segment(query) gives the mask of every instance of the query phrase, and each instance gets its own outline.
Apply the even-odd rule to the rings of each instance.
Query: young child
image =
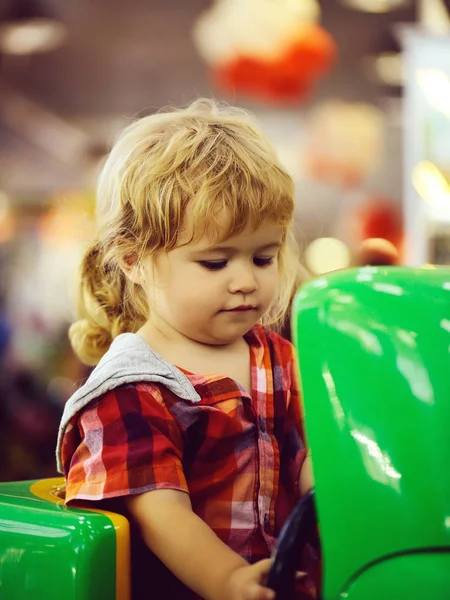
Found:
[[[138,527],[147,548],[145,598],[180,599],[198,597],[214,600],[269,599],[275,596],[264,584],[277,535],[299,496],[311,486],[310,466],[306,465],[294,353],[291,344],[266,327],[281,325],[299,278],[298,256],[291,229],[294,205],[292,180],[278,163],[271,148],[245,112],[200,99],[186,109],[147,116],[126,127],[105,164],[98,186],[98,235],[83,259],[80,292],[81,319],[71,326],[69,334],[74,349],[84,363],[97,366],[86,383],[69,399],[62,420],[58,443],[58,467],[67,479],[66,502],[114,500]]]

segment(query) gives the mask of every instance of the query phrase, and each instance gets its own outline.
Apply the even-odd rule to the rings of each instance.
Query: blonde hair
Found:
[[[231,216],[229,230],[221,233],[222,239],[241,232],[249,223],[256,229],[264,220],[271,219],[285,228],[286,233],[279,257],[279,296],[264,318],[264,325],[281,325],[299,280],[299,259],[294,237],[290,228],[294,209],[292,180],[277,161],[272,148],[246,112],[207,100],[197,100],[185,109],[168,111],[144,117],[129,125],[120,136],[107,159],[99,179],[97,194],[97,237],[82,260],[79,302],[79,320],[70,326],[69,335],[73,348],[83,362],[90,365],[96,364],[117,335],[126,332],[136,332],[148,318],[148,306],[143,290],[125,276],[122,268],[160,250],[168,251],[176,247],[188,205],[197,227],[193,234],[197,238],[213,223],[218,212],[225,207]]]

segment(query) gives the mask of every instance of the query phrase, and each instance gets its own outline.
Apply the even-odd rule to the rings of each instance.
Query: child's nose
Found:
[[[233,276],[230,281],[229,288],[231,293],[241,293],[247,295],[257,290],[257,283],[254,271],[251,266],[243,265],[235,266],[233,272]]]

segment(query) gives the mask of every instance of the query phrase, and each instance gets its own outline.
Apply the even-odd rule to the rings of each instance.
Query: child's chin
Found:
[[[229,345],[239,340],[252,328],[255,323],[251,322],[250,324],[245,324],[243,323],[239,326],[235,325],[229,327],[225,330],[215,332],[211,335],[210,340],[208,343],[212,345]]]

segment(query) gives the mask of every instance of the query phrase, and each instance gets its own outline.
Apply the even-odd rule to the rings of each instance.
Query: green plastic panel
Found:
[[[41,499],[30,493],[30,485],[35,482],[0,483],[0,600],[111,600],[115,600],[116,544],[116,534],[112,523],[105,515],[81,509],[70,508]]]
[[[312,453],[317,508],[324,560],[324,596],[325,600],[338,598],[360,572],[386,557],[412,551],[450,551],[450,269],[431,270],[396,267],[367,267],[332,274],[311,281],[299,291],[294,302],[293,333],[299,356],[306,420],[306,433]],[[386,590],[394,582],[385,580]],[[417,577],[411,585],[411,593],[417,582]],[[384,593],[377,598],[391,598]]]
[[[450,596],[450,554],[426,553],[428,554],[405,554],[377,564],[363,573],[340,597],[348,600],[448,600]]]

